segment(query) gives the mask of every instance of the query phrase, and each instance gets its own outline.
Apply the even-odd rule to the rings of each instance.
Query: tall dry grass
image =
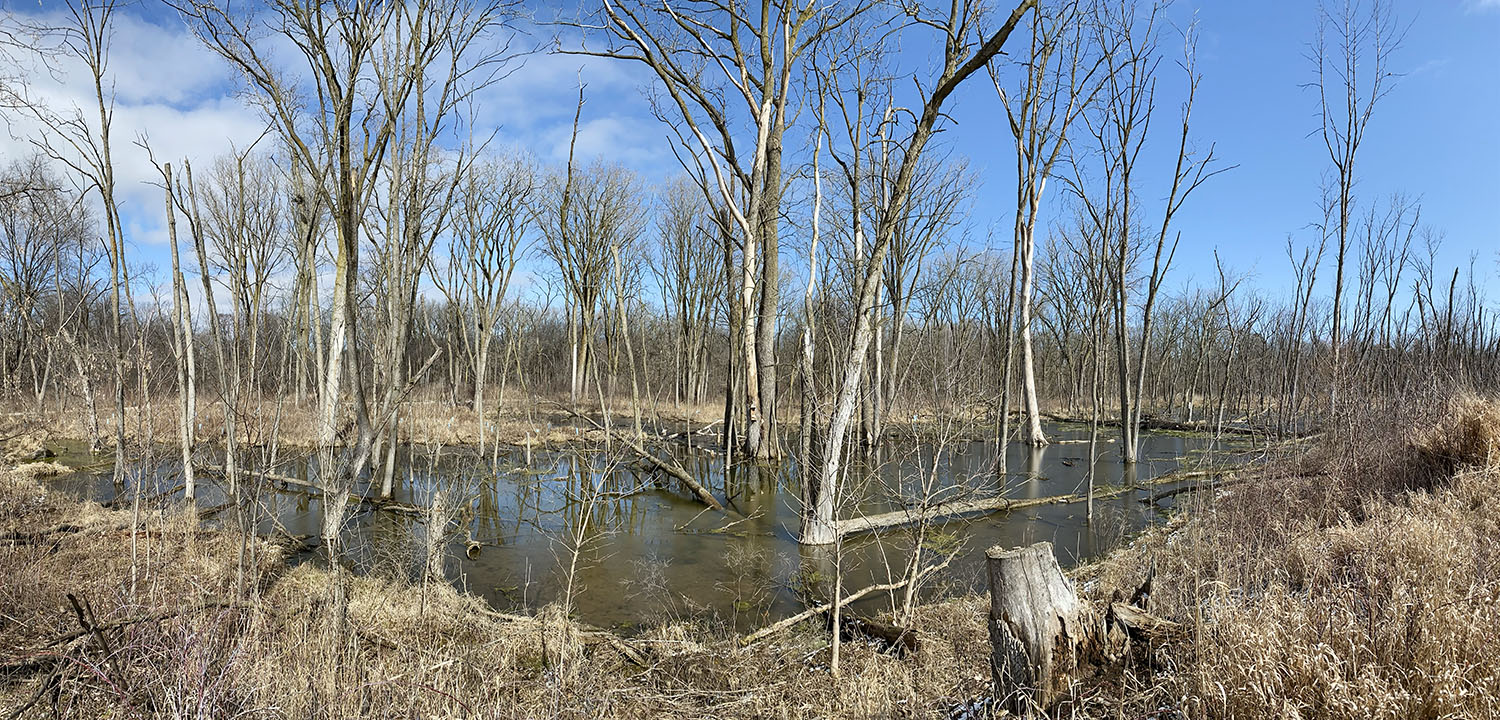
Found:
[[[941,717],[988,694],[986,598],[971,596],[918,607],[913,621],[922,649],[903,660],[857,642],[845,645],[838,678],[829,674],[826,631],[812,624],[746,649],[723,626],[670,619],[628,641],[581,625],[549,607],[533,617],[505,616],[441,583],[423,592],[401,579],[355,576],[311,563],[289,564],[281,543],[209,529],[170,509],[132,515],[49,494],[27,473],[5,473],[0,488],[0,706],[19,717],[141,717],[826,718]],[[1285,454],[1214,498],[1200,498],[1183,514],[1076,577],[1098,600],[1133,589],[1154,570],[1149,610],[1183,624],[1184,632],[1081,681],[1054,717],[1199,718],[1500,718],[1500,405],[1468,397],[1437,408],[1410,407],[1407,416],[1351,422],[1335,441]],[[86,608],[82,622],[67,595]]]
[[[1215,500],[1198,500],[1181,520],[1144,536],[1129,549],[1085,573],[1097,594],[1135,586],[1155,567],[1150,609],[1188,627],[1188,637],[1157,654],[1162,661],[1130,678],[1138,711],[1169,708],[1195,718],[1500,718],[1500,405],[1491,400],[1464,397],[1434,408],[1412,408],[1396,422],[1371,418],[1349,424],[1344,437],[1317,450],[1278,460],[1255,482],[1237,485]]]

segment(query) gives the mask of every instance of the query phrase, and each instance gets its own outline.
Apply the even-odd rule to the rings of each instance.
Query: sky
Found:
[[[1307,53],[1316,29],[1316,4],[1308,0],[1178,0],[1169,17],[1177,28],[1198,23],[1198,71],[1202,76],[1191,137],[1200,148],[1212,143],[1223,166],[1237,166],[1203,185],[1174,220],[1183,240],[1168,287],[1214,283],[1215,256],[1268,293],[1290,292],[1291,277],[1285,253],[1287,238],[1313,242],[1320,178],[1331,166],[1319,136],[1315,93],[1304,86],[1315,77]],[[1359,202],[1368,204],[1396,192],[1421,199],[1423,222],[1445,236],[1438,264],[1448,269],[1474,261],[1493,298],[1500,287],[1500,133],[1500,0],[1395,0],[1395,12],[1410,28],[1392,66],[1400,74],[1393,92],[1378,106],[1357,162]],[[266,124],[260,112],[245,100],[233,72],[198,44],[169,9],[147,0],[127,7],[118,15],[111,61],[116,96],[114,145],[127,237],[137,264],[155,265],[160,282],[169,261],[158,176],[137,141],[148,140],[159,161],[187,158],[204,167],[232,145],[244,149],[263,135]],[[588,88],[579,139],[579,157],[619,161],[655,184],[679,171],[663,126],[651,116],[644,93],[652,84],[643,67],[620,61],[539,52],[484,94],[479,109],[480,122],[497,130],[497,142],[527,149],[545,163],[564,162],[579,80]],[[952,122],[939,139],[944,151],[966,158],[978,177],[967,225],[970,248],[983,246],[988,228],[1009,229],[1014,205],[1014,155],[1002,111],[988,78],[976,75],[949,106]],[[92,89],[85,74],[65,64],[48,73],[22,64],[31,94],[57,107],[90,106]],[[0,162],[27,154],[38,126],[12,113],[0,138]],[[31,17],[48,17],[61,9],[46,0],[0,1],[1,8]],[[1171,109],[1183,80],[1180,69],[1163,63],[1161,106]],[[1143,161],[1168,172],[1175,148],[1154,144]],[[1141,191],[1146,202],[1159,203],[1168,189],[1160,182]],[[546,46],[549,33],[531,25],[529,42]],[[1178,31],[1169,29],[1161,45],[1172,51]],[[1171,143],[1171,117],[1157,131]],[[556,10],[534,7],[540,17]]]

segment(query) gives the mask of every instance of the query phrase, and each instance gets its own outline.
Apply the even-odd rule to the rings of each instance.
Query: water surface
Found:
[[[430,449],[415,445],[399,452],[395,500],[425,508],[439,490],[461,515],[446,535],[448,580],[505,611],[530,611],[566,595],[571,574],[574,614],[588,623],[626,629],[671,618],[709,619],[744,630],[800,610],[807,595],[826,596],[840,570],[846,592],[901,577],[917,544],[909,527],[852,538],[839,547],[803,547],[796,542],[799,494],[796,462],[726,467],[715,453],[674,446],[678,461],[741,516],[727,518],[669,486],[626,454],[567,450],[501,452],[497,463],[466,448]],[[996,474],[996,443],[966,441],[939,446],[929,441],[890,439],[876,452],[851,458],[847,515],[899,510],[928,492],[936,501],[984,496],[1031,498],[1084,493],[1089,475],[1087,428],[1053,425],[1046,429],[1055,443],[1039,450],[1013,443],[1007,449],[1007,473]],[[1161,508],[1140,502],[1142,490],[1095,502],[1092,521],[1083,503],[1053,504],[947,521],[929,528],[919,548],[926,564],[956,553],[952,563],[924,586],[924,593],[983,588],[983,549],[1051,541],[1064,566],[1099,556],[1161,517]],[[344,525],[344,560],[360,571],[415,575],[422,564],[426,527],[421,513],[377,510],[363,504]],[[1142,436],[1139,463],[1122,465],[1114,442],[1101,442],[1093,477],[1097,487],[1145,484],[1175,469],[1229,461],[1248,448],[1180,434],[1147,433]],[[317,493],[291,487],[264,491],[257,506],[259,532],[316,538],[321,528],[321,499]],[[174,450],[152,463],[130,469],[148,497],[171,498],[181,477]],[[126,502],[105,469],[53,479],[52,486],[103,502]],[[317,464],[309,457],[285,457],[276,464],[279,473],[314,481]],[[199,491],[200,509],[223,504],[225,493],[211,486]],[[865,611],[888,609],[895,598],[866,600]]]

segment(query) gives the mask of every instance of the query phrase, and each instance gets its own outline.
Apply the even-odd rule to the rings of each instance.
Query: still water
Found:
[[[800,610],[807,595],[826,596],[839,568],[846,592],[900,578],[916,544],[909,528],[846,539],[841,549],[798,545],[798,467],[791,461],[774,466],[738,465],[727,469],[715,453],[676,447],[678,461],[740,515],[731,518],[708,509],[636,465],[632,456],[594,451],[503,452],[496,463],[462,447],[435,451],[416,445],[400,452],[396,501],[425,508],[439,490],[458,515],[446,535],[448,580],[504,611],[526,612],[557,600],[567,591],[570,565],[574,614],[587,623],[626,630],[671,618],[707,620],[745,630]],[[985,496],[1032,498],[1084,492],[1089,476],[1087,428],[1052,426],[1046,429],[1055,444],[1039,450],[1015,444],[1007,448],[1007,473],[997,475],[995,443],[966,441],[939,446],[923,441],[889,440],[877,452],[850,462],[849,496],[856,499],[842,515],[896,511],[928,491],[935,502]],[[953,562],[924,585],[924,594],[983,589],[983,550],[997,544],[1012,546],[1050,540],[1065,567],[1099,556],[1161,517],[1161,508],[1142,503],[1143,490],[1095,502],[1092,521],[1083,503],[1053,504],[951,520],[930,528],[919,548],[926,564],[956,552]],[[427,529],[422,514],[373,509],[364,504],[345,523],[343,561],[361,571],[413,576],[421,568]],[[1146,484],[1172,470],[1233,461],[1249,448],[1201,437],[1145,433],[1136,465],[1121,464],[1116,443],[1101,442],[1094,473],[1096,487]],[[259,532],[316,538],[322,525],[318,493],[294,488],[266,489],[257,505]],[[122,501],[106,470],[55,478],[54,487],[103,502]],[[169,498],[180,481],[180,468],[168,459],[131,469],[146,494]],[[314,461],[301,457],[278,461],[277,472],[311,481],[317,475]],[[223,494],[213,487],[200,491],[200,509],[222,503]],[[865,600],[867,613],[890,607],[893,597]]]

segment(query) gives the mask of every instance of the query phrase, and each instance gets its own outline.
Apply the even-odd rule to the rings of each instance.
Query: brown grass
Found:
[[[511,396],[500,409],[487,412],[486,442],[518,446],[549,447],[603,442],[603,433],[587,429],[576,430],[566,397],[523,398]],[[317,445],[316,404],[311,399],[301,404],[269,398],[243,399],[236,433],[242,443],[266,443],[275,432],[283,446],[310,447]],[[479,415],[466,405],[452,405],[444,399],[416,398],[403,408],[401,431],[404,440],[419,444],[472,445],[479,443]],[[148,404],[132,403],[126,406],[126,436],[131,441],[178,442],[176,397],[162,395]],[[643,404],[643,420],[649,426],[661,425],[668,432],[680,431],[685,423],[700,428],[722,418],[722,406],[674,404]],[[39,414],[33,409],[17,411],[27,427],[44,427],[55,439],[89,440],[87,420],[76,408],[59,413],[49,409]],[[224,438],[224,406],[209,396],[200,398],[195,432],[198,439]],[[633,412],[627,399],[616,399],[609,404],[613,425],[622,426],[630,421]],[[113,443],[114,419],[111,408],[99,410],[101,441]],[[601,416],[597,403],[584,403],[579,408],[598,420]]]
[[[860,643],[846,643],[839,679],[827,672],[827,634],[811,625],[746,649],[719,628],[669,621],[630,641],[645,659],[644,667],[629,661],[611,637],[566,618],[556,606],[531,617],[499,616],[478,599],[440,584],[423,592],[402,581],[332,572],[311,562],[289,567],[276,543],[254,539],[257,559],[239,582],[241,541],[232,533],[206,529],[174,511],[147,513],[132,540],[130,515],[51,495],[30,479],[9,474],[0,479],[0,516],[10,537],[27,538],[0,555],[0,604],[7,619],[0,626],[0,707],[18,708],[35,699],[22,717],[173,716],[594,718],[717,717],[920,717],[941,713],[944,707],[984,692],[987,645],[980,598],[922,608],[923,650],[902,660]],[[93,609],[105,640],[82,631],[67,599],[70,593]],[[347,621],[340,620],[334,591],[340,582],[347,599]]]
[[[1188,518],[1142,536],[1131,548],[1082,573],[1097,595],[1135,587],[1153,566],[1157,571],[1150,609],[1191,627],[1191,641],[1168,651],[1165,666],[1133,676],[1136,708],[1175,707],[1195,718],[1500,718],[1500,496],[1500,410],[1494,402],[1462,397],[1442,410],[1399,426],[1363,424],[1362,435],[1316,454],[1285,459],[1274,466],[1261,484],[1241,485],[1216,500],[1199,502]]]

